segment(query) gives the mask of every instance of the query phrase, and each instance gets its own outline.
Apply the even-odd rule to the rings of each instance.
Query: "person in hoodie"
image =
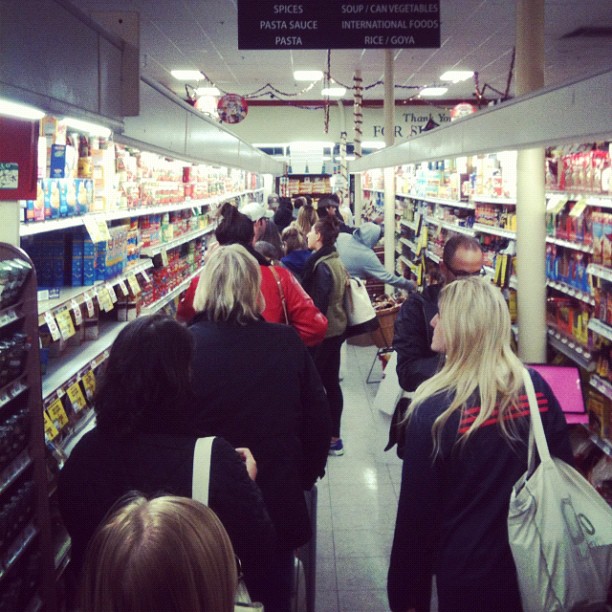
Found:
[[[283,231],[282,236],[285,252],[285,256],[281,258],[281,264],[291,271],[297,279],[301,282],[306,262],[312,253],[307,247],[307,241],[305,236],[297,227],[291,226]]]
[[[414,282],[400,276],[393,274],[386,270],[373,250],[374,245],[379,241],[382,231],[380,226],[372,222],[366,222],[355,230],[353,234],[342,233],[337,237],[336,248],[342,262],[350,275],[356,277],[364,279],[370,277],[395,287],[409,291],[413,291],[416,286]]]

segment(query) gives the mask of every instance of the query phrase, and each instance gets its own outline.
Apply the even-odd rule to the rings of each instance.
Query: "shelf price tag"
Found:
[[[97,217],[94,215],[85,215],[83,218],[86,229],[92,241],[96,243],[100,242],[109,241],[111,240],[111,238],[106,221],[103,217]]]
[[[60,399],[56,399],[47,407],[47,413],[49,417],[52,421],[57,430],[60,431],[64,426],[68,424],[69,420],[62,403]]]
[[[49,416],[46,411],[43,411],[44,421],[44,428],[45,436],[48,441],[55,439],[59,434],[58,430]]]
[[[90,294],[85,292],[84,297],[84,301],[86,305],[87,311],[90,318],[94,316],[95,314],[95,310],[92,298]]]
[[[113,286],[109,284],[105,286],[109,294],[111,300],[113,304],[117,302],[118,300],[116,293]]]
[[[109,292],[106,286],[102,286],[98,288],[98,302],[102,310],[106,312],[110,312],[113,308],[113,303]]]
[[[56,320],[63,340],[67,340],[71,337],[75,335],[75,330],[71,315],[69,310],[65,309],[56,314]]]
[[[128,283],[132,292],[135,296],[139,294],[141,290],[140,286],[136,277],[135,274],[130,274],[127,278]]]
[[[67,389],[67,394],[71,402],[73,409],[77,412],[81,410],[86,407],[87,403],[84,395],[78,382],[76,382]]]
[[[80,305],[73,299],[71,302],[71,308],[74,319],[76,325],[79,326],[82,324],[82,314]]]
[[[82,380],[83,386],[85,390],[86,395],[89,400],[93,400],[95,389],[95,376],[92,370],[89,370],[83,375]]]
[[[121,279],[118,284],[118,285],[123,297],[127,297],[129,293],[129,292],[124,279]]]
[[[44,318],[47,325],[53,341],[57,341],[61,338],[61,334],[57,324],[51,312],[47,311],[44,315]]]

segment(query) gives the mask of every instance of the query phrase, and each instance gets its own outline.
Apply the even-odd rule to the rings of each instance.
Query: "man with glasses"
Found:
[[[393,347],[397,353],[397,373],[400,385],[406,391],[413,391],[424,381],[432,376],[437,371],[441,356],[430,349],[434,330],[429,323],[438,312],[438,295],[444,285],[461,277],[483,274],[483,255],[479,242],[474,238],[461,234],[455,234],[446,241],[440,266],[440,271],[444,279],[444,283],[427,286],[422,293],[411,294],[401,308],[395,323]]]

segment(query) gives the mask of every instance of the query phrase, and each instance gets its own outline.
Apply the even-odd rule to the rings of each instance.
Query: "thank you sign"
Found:
[[[438,48],[440,44],[440,17],[439,0],[431,2],[408,2],[400,0],[309,0],[281,2],[277,0],[238,0],[238,31],[239,49],[251,50],[397,48]]]

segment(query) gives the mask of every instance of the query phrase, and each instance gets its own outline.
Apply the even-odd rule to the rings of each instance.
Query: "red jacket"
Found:
[[[313,301],[298,282],[290,271],[278,266],[273,266],[279,276],[285,299],[289,323],[296,331],[306,346],[316,346],[324,339],[328,324],[326,317],[318,310]],[[279,288],[271,270],[272,266],[260,265],[262,277],[261,289],[264,297],[266,306],[261,316],[268,322],[275,323],[286,323]],[[184,296],[180,301],[177,310],[177,320],[185,322],[190,321],[196,313],[193,307],[193,301],[200,276],[193,279]]]

